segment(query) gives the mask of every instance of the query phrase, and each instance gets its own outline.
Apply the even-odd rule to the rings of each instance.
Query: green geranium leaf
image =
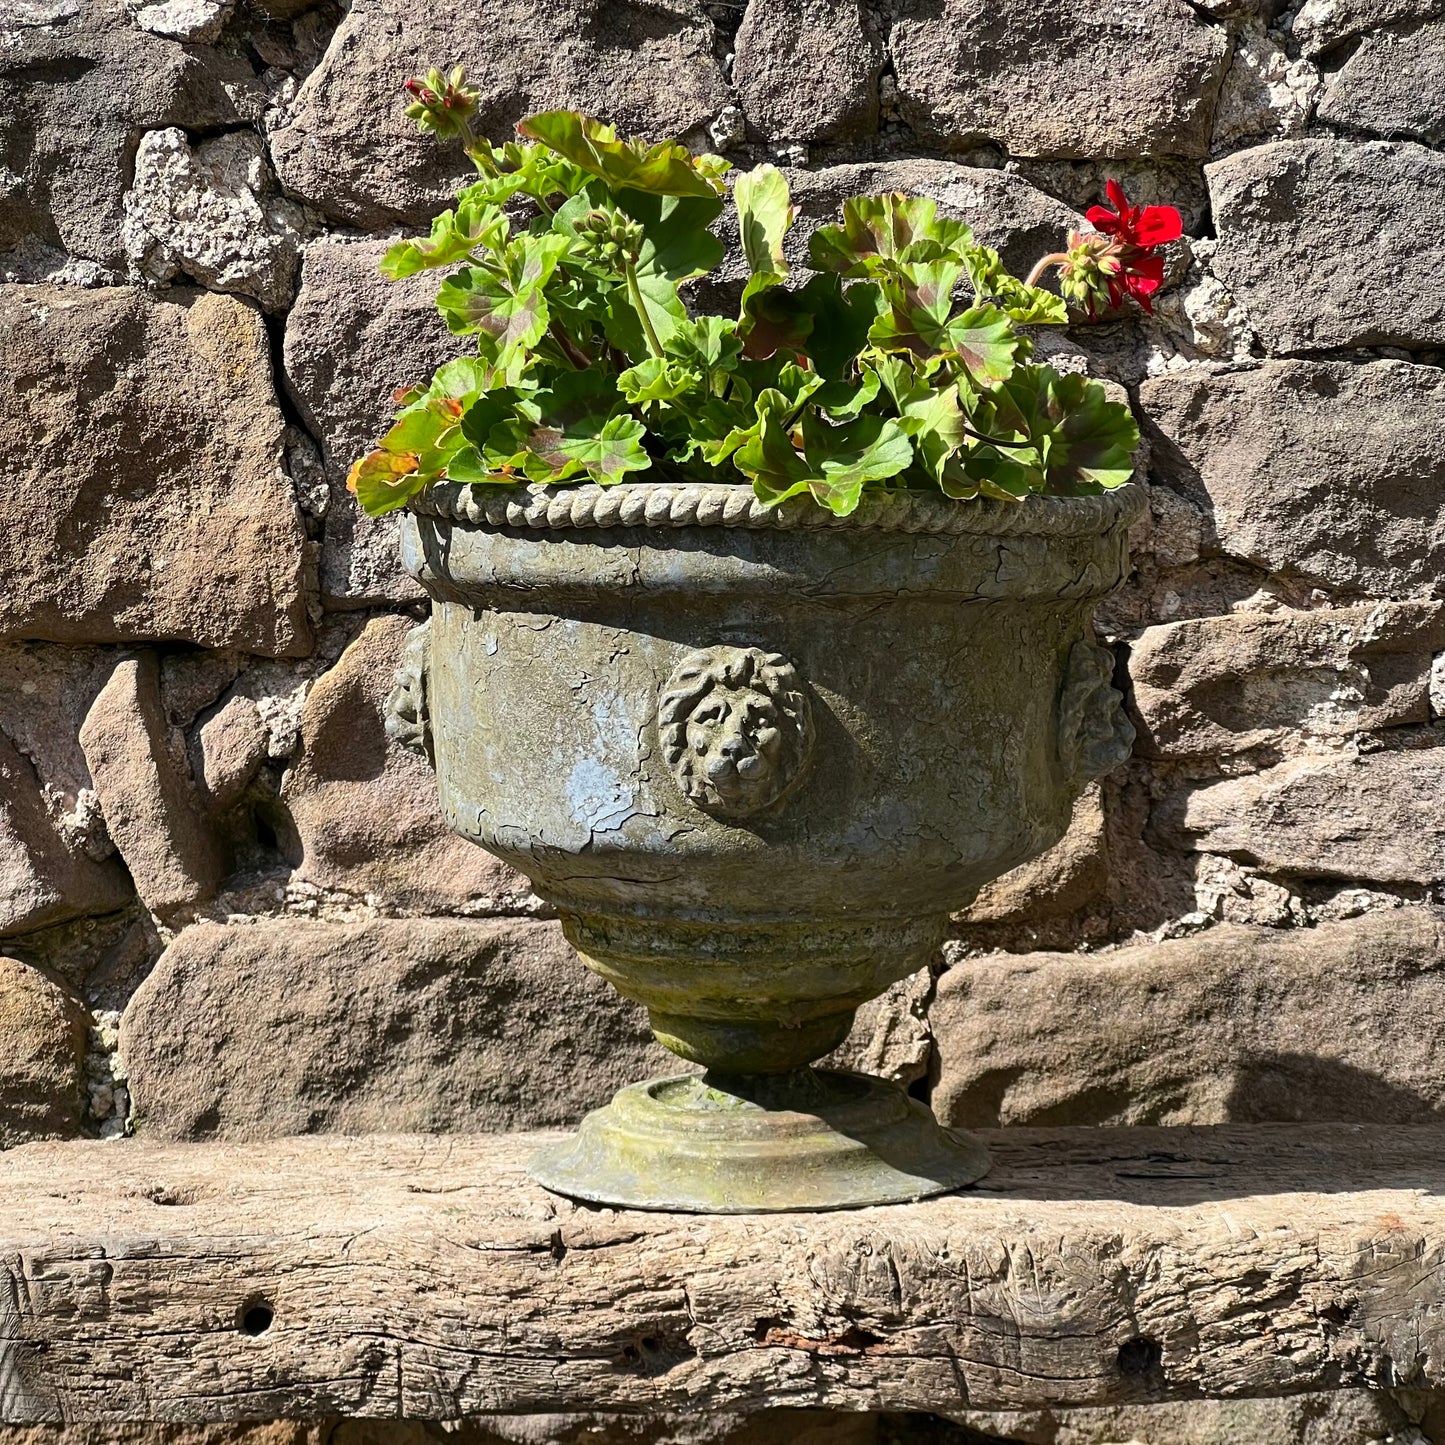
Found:
[[[1139,442],[1138,428],[1127,405],[1109,400],[1101,383],[1068,373],[1055,381],[1056,406],[1065,412],[1058,428],[1063,445],[1052,450],[1047,476],[1049,488],[1061,494],[1086,493],[1123,486],[1133,475],[1133,458]]]
[[[462,439],[460,428],[463,412],[461,403],[452,399],[429,396],[399,413],[393,425],[382,439],[381,447],[394,453],[444,453],[461,445]]]
[[[410,452],[395,453],[379,447],[352,464],[346,484],[367,514],[376,516],[399,508],[424,488],[430,479],[420,468],[420,457]]]
[[[530,116],[517,125],[518,132],[543,143],[589,173],[604,180],[615,189],[627,189],[672,196],[716,196],[717,185],[711,175],[701,173],[696,162],[686,148],[672,141],[651,145],[639,140],[620,141],[614,127],[575,112],[559,109]]]
[[[509,228],[506,216],[494,205],[468,200],[462,202],[455,211],[449,210],[434,218],[429,238],[400,241],[389,248],[380,265],[381,272],[391,281],[416,274],[425,269],[455,265],[476,251],[492,251],[505,243]]]
[[[526,423],[519,439],[526,454],[522,466],[532,481],[558,481],[584,470],[598,484],[609,485],[621,481],[628,472],[650,468],[651,459],[641,445],[646,429],[635,417],[619,413],[620,396],[609,379],[594,371],[559,374],[551,387],[518,405]]]
[[[783,254],[782,241],[795,215],[785,178],[775,166],[763,164],[739,176],[734,186],[733,197],[738,214],[742,247],[751,272],[743,293],[744,310],[752,295],[781,283],[788,276],[789,268]]]
[[[543,201],[556,195],[573,196],[593,179],[592,175],[546,145],[509,141],[503,145],[491,147],[488,154],[481,146],[470,152],[483,178],[460,193],[464,197],[476,197],[501,206],[513,195],[521,193]]]
[[[985,384],[1001,381],[1011,375],[1020,341],[1008,317],[996,308],[988,305],[968,309],[948,324],[945,335],[946,345],[964,365],[975,382]]]
[[[647,407],[650,403],[667,402],[698,393],[704,387],[704,378],[699,370],[663,357],[649,357],[621,374],[617,379],[618,390],[629,404]]]
[[[435,373],[427,394],[432,397],[443,397],[457,400],[468,406],[481,394],[492,389],[495,382],[495,371],[479,358],[463,357],[442,364]]]
[[[1133,474],[1133,454],[1138,444],[1138,428],[1128,407],[1109,400],[1102,384],[1077,374],[1061,374],[1046,366],[1020,367],[996,392],[996,426],[1011,426],[1028,437],[1037,456],[1047,490],[1060,495],[1088,494],[1123,485]]]
[[[904,471],[913,462],[913,447],[899,423],[866,414],[835,428],[812,413],[805,413],[801,426],[805,459],[815,473],[808,485],[815,499],[841,516],[856,510],[864,484],[890,478]]]
[[[913,447],[898,423],[868,414],[834,427],[810,411],[804,413],[800,427],[790,428],[785,417],[770,410],[761,416],[757,433],[736,452],[735,465],[753,481],[755,493],[768,506],[805,491],[840,516],[855,511],[865,484],[899,475],[913,462]]]
[[[974,244],[971,230],[964,222],[936,217],[936,203],[928,198],[891,193],[853,198],[844,202],[842,226],[821,226],[810,239],[810,262],[816,270],[837,272],[847,277],[878,276],[886,273],[893,264],[926,264],[946,260],[962,263]]]
[[[544,290],[569,243],[562,235],[517,237],[497,258],[496,268],[467,267],[447,280],[438,291],[438,303],[453,333],[476,334],[485,340],[484,355],[497,370],[508,371],[524,352],[535,346],[547,329],[550,317]]]
[[[742,354],[742,342],[738,334],[738,323],[722,316],[704,316],[681,323],[663,345],[665,352],[682,362],[704,371],[732,371]]]
[[[775,505],[788,497],[807,491],[814,471],[795,448],[787,422],[771,412],[762,412],[752,432],[737,449],[734,458],[734,465],[752,481],[755,495],[767,505]]]
[[[870,327],[867,339],[884,351],[908,350],[922,356],[932,355],[954,346],[950,329],[950,317],[953,307],[953,290],[963,273],[963,264],[953,260],[899,264],[895,276],[882,282],[882,293],[885,305]]]
[[[824,378],[842,380],[852,373],[854,361],[867,342],[869,330],[884,304],[880,288],[872,282],[860,282],[845,288],[837,274],[822,274],[812,277],[797,295],[799,309],[814,319],[804,338],[804,348],[814,367]]]
[[[1043,288],[1028,285],[1007,272],[997,251],[983,246],[973,246],[965,258],[973,288],[976,306],[990,301],[1018,324],[1066,324],[1067,308],[1061,297]]]
[[[767,360],[780,354],[803,354],[814,329],[816,318],[801,293],[777,287],[754,294],[748,298],[738,332],[742,336],[745,356],[753,360]]]

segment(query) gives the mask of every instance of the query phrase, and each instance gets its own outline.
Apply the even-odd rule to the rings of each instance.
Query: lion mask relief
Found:
[[[801,776],[812,744],[812,722],[808,700],[794,666],[780,655],[751,648],[718,647],[688,654],[671,674],[661,698],[659,725],[664,756],[683,795],[702,809],[731,816],[744,816],[764,810],[780,799]]]

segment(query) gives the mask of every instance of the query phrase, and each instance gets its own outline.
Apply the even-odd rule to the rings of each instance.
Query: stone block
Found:
[[[1091,0],[1041,9],[1022,0],[908,0],[892,30],[891,45],[903,115],[919,138],[960,150],[990,140],[1017,157],[1066,157],[1207,156],[1213,106],[1232,49],[1226,28],[1206,22],[1185,0],[1141,0],[1124,7]]]
[[[1195,368],[1148,380],[1139,388],[1142,408],[1153,435],[1154,471],[1204,508],[1205,545],[1263,569],[1347,593],[1397,598],[1434,590],[1445,564],[1445,539],[1440,526],[1440,501],[1445,482],[1445,460],[1433,439],[1445,426],[1445,370],[1395,361],[1363,363],[1275,361],[1250,371],[1213,375]]]
[[[1320,56],[1341,43],[1380,27],[1445,15],[1445,0],[1304,0],[1294,17],[1290,28],[1291,38],[1302,53],[1309,57]]]
[[[123,201],[137,138],[145,129],[172,126],[200,129],[240,124],[259,110],[264,94],[248,62],[237,54],[180,45],[136,27],[125,7],[102,0],[77,0],[37,23],[10,23],[15,6],[7,7],[4,20],[6,43],[0,50],[0,106],[8,119],[0,137],[0,255],[11,252],[10,269],[71,263],[69,278],[91,283],[124,270]]]
[[[489,9],[483,24],[460,12],[418,7],[403,0],[357,0],[339,26],[323,61],[301,87],[289,125],[272,134],[272,152],[278,174],[287,190],[332,216],[368,228],[423,221],[447,204],[456,180],[473,171],[456,146],[440,145],[401,113],[399,84],[435,63],[463,64],[480,93],[476,129],[496,140],[509,139],[515,122],[530,113],[559,106],[574,107],[612,122],[625,134],[705,140],[705,128],[730,102],[711,23],[700,0],[655,5],[636,0],[533,0]]]
[[[906,1086],[926,1076],[932,1046],[927,1021],[927,1010],[934,988],[933,970],[925,968],[891,985],[883,994],[859,1007],[851,1035],[838,1049],[818,1062],[820,1067],[853,1070],[885,1077]]]
[[[81,916],[109,912],[123,907],[133,896],[129,880],[116,860],[97,861],[67,839],[51,817],[33,767],[0,731],[0,936],[18,934]]]
[[[140,898],[152,912],[165,918],[213,896],[225,871],[221,849],[205,817],[191,777],[171,745],[154,653],[121,661],[87,714],[79,736],[111,838],[127,866]]]
[[[1445,1101],[1445,911],[1407,906],[1307,929],[1283,930],[1223,924],[1189,937],[1095,953],[996,954],[959,961],[944,972],[930,1013],[939,1070],[931,1101],[941,1121],[956,1126],[1114,1124],[1204,1124],[1284,1120],[1357,1122],[1374,1126],[1439,1119]]]
[[[268,756],[270,735],[256,702],[245,695],[235,694],[198,731],[201,766],[199,780],[212,811],[223,811],[238,799],[255,776]]]
[[[150,282],[169,283],[182,274],[209,289],[251,296],[270,312],[285,311],[293,296],[304,217],[301,207],[280,194],[260,137],[249,131],[231,132],[192,143],[183,131],[174,127],[150,131],[141,138],[134,164],[135,180],[125,200],[124,242],[132,268]]]
[[[284,779],[281,796],[296,831],[297,866],[293,879],[325,889],[373,896],[384,909],[457,914],[519,905],[530,895],[527,882],[487,852],[450,832],[442,816],[435,775],[425,759],[385,736],[383,708],[413,618],[384,616],[373,619],[308,693],[300,716],[301,751]]]
[[[0,408],[27,443],[15,452],[0,503],[0,584],[6,595],[0,637],[46,639],[70,644],[164,638],[273,655],[303,655],[309,650],[307,545],[290,481],[280,467],[283,421],[274,390],[265,328],[257,312],[234,298],[179,290],[160,302],[135,289],[4,286],[0,288]]]
[[[466,339],[450,334],[435,305],[437,273],[425,273],[392,284],[377,269],[388,243],[319,241],[308,249],[302,268],[299,292],[287,322],[283,357],[289,388],[308,426],[321,445],[330,493],[320,567],[321,591],[330,606],[352,607],[422,597],[419,587],[400,569],[396,517],[367,518],[344,486],[349,465],[388,429],[395,406],[391,394],[402,385],[428,380],[435,367],[470,350]]]
[[[197,925],[180,933],[137,992],[122,1021],[121,1046],[142,1131],[173,1138],[260,1138],[312,1132],[441,1132],[506,1130],[571,1123],[627,1082],[684,1068],[651,1040],[643,1012],[589,973],[563,939],[558,924],[518,920],[389,920],[345,925],[278,919],[243,926]]]
[[[1430,347],[1445,344],[1445,297],[1437,281],[1445,264],[1445,156],[1414,143],[1304,139],[1277,142],[1234,153],[1206,168],[1218,243],[1211,265],[1213,272],[1238,299],[1272,355],[1362,346]],[[1370,197],[1367,205],[1341,204],[1341,197]]]
[[[1180,786],[1156,807],[1150,821],[1156,836],[1169,846],[1225,855],[1272,875],[1426,886],[1445,882],[1445,747],[1351,755],[1295,757],[1264,771],[1196,786]]]
[[[1109,885],[1109,868],[1101,791],[1096,784],[1089,787],[1077,800],[1069,829],[1063,838],[1046,852],[1007,873],[981,890],[976,900],[958,916],[966,924],[1021,922],[1043,917],[1062,917],[1105,895]]]
[[[89,1016],[78,1000],[34,968],[14,958],[0,956],[0,1151],[34,1140],[66,1137],[78,1133],[84,1116],[84,1057]]]
[[[1394,27],[1371,33],[1331,79],[1316,111],[1319,120],[1354,131],[1415,140],[1437,147],[1445,136],[1445,18],[1416,26]]]
[[[1210,144],[1215,153],[1236,147],[1242,142],[1291,138],[1304,132],[1322,85],[1317,68],[1306,59],[1292,58],[1261,20],[1255,19],[1241,25],[1235,37],[1234,52],[1219,95]]]
[[[885,57],[860,0],[754,0],[748,5],[734,42],[735,56],[732,79],[746,117],[756,131],[770,142],[834,141],[865,136],[877,130],[879,114],[878,82]]]
[[[1428,722],[1432,654],[1445,648],[1445,611],[1437,602],[1403,602],[1308,611],[1248,612],[1150,626],[1131,645],[1129,659],[1134,714],[1138,729],[1137,754],[1167,758],[1220,756],[1256,748],[1297,750],[1364,731]]]

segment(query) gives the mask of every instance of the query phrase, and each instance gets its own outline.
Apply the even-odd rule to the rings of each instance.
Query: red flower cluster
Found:
[[[1107,196],[1114,209],[1095,205],[1086,212],[1086,218],[1096,231],[1113,239],[1112,254],[1118,261],[1118,269],[1106,278],[1110,305],[1115,308],[1121,305],[1126,295],[1133,297],[1147,313],[1152,311],[1151,295],[1159,288],[1164,276],[1164,259],[1156,249],[1182,236],[1182,221],[1178,210],[1168,206],[1131,206],[1122,186],[1111,178],[1106,185]]]

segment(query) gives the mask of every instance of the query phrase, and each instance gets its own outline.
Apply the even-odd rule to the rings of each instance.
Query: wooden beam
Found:
[[[241,1145],[162,1146],[139,1142],[32,1145],[0,1155],[0,1416],[6,1421],[217,1421],[333,1414],[442,1419],[496,1411],[687,1411],[752,1405],[957,1411],[1271,1394],[1354,1386],[1445,1386],[1445,1128],[1235,1127],[1180,1129],[1019,1130],[985,1135],[997,1163],[979,1189],[915,1205],[830,1214],[706,1218],[581,1208],[548,1195],[524,1177],[524,1160],[543,1136],[313,1138]]]

